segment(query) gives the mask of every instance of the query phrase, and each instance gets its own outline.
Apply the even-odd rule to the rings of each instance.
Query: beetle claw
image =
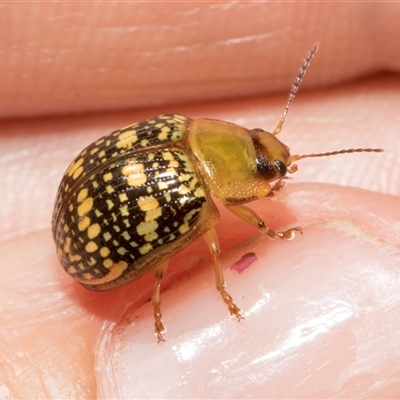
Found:
[[[291,240],[295,237],[295,233],[297,232],[301,232],[299,233],[303,234],[302,229],[301,227],[293,227],[295,228],[291,228],[285,231],[274,231],[269,229],[267,232],[267,235],[272,238],[279,237],[277,238]]]

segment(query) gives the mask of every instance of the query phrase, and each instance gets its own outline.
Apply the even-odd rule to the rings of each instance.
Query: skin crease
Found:
[[[0,398],[193,397],[345,397],[398,398],[400,394],[399,247],[400,242],[399,121],[400,95],[398,32],[399,5],[395,4],[264,4],[174,3],[166,16],[157,4],[1,4],[7,35],[1,35],[0,108],[0,182],[2,202],[0,213]],[[287,186],[271,199],[264,199],[252,205],[272,228],[294,225],[304,226],[304,234],[291,242],[260,238],[255,231],[221,208],[221,221],[217,227],[223,254],[221,261],[229,289],[247,319],[236,324],[215,292],[212,260],[201,240],[174,258],[163,285],[163,312],[168,330],[165,343],[157,344],[152,332],[152,311],[149,302],[154,278],[150,274],[128,286],[108,293],[93,293],[82,288],[62,271],[57,260],[49,226],[55,193],[64,170],[75,155],[91,141],[115,129],[170,110],[195,118],[203,116],[231,121],[244,126],[273,130],[281,115],[289,87],[308,49],[317,41],[321,44],[279,138],[297,154],[361,147],[383,147],[386,153],[352,155],[298,161],[299,169]],[[228,268],[250,250],[256,253],[258,260],[240,275]],[[184,352],[188,342],[198,347]]]

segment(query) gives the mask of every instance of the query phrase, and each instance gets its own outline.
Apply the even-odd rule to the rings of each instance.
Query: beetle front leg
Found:
[[[168,266],[168,260],[158,266],[155,274],[156,280],[153,292],[152,299],[152,303],[154,307],[155,332],[158,338],[158,342],[164,341],[162,334],[166,330],[162,320],[161,306],[161,299],[160,290],[161,282],[165,274],[166,270]]]
[[[276,181],[271,188],[271,190],[268,194],[267,197],[272,197],[274,196],[276,192],[280,191],[286,184],[286,180],[291,178],[284,176]]]
[[[251,225],[256,227],[262,234],[268,236],[272,238],[278,237],[282,239],[286,239],[290,240],[294,238],[296,232],[300,232],[302,235],[302,227],[297,227],[291,228],[285,231],[277,231],[271,230],[259,216],[251,209],[243,205],[237,205],[233,206],[226,206],[230,211],[243,220]]]
[[[222,270],[220,264],[219,259],[220,251],[218,239],[217,235],[214,229],[212,228],[203,235],[203,237],[209,249],[213,256],[214,260],[216,279],[216,286],[224,302],[228,307],[231,316],[236,316],[239,322],[243,318],[240,313],[241,311],[239,307],[235,304],[232,298],[229,294],[225,289],[226,286]]]

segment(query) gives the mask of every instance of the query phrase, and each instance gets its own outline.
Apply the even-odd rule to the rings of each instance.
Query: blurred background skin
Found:
[[[146,277],[126,288],[99,296],[83,289],[69,279],[58,265],[50,231],[50,221],[55,193],[63,173],[70,161],[87,144],[108,132],[160,113],[174,111],[194,118],[207,117],[226,120],[251,128],[258,127],[272,131],[280,118],[288,93],[301,62],[314,42],[321,45],[289,114],[280,138],[295,153],[321,152],[351,147],[383,147],[383,155],[360,155],[299,162],[299,172],[293,176],[297,193],[303,193],[316,221],[323,212],[321,190],[333,190],[319,185],[323,183],[353,186],[360,190],[334,189],[338,196],[364,204],[372,201],[361,188],[379,193],[376,220],[386,223],[374,227],[375,221],[356,221],[394,247],[393,255],[400,241],[395,196],[399,196],[400,58],[399,25],[400,5],[395,3],[257,3],[245,2],[161,3],[148,1],[141,3],[45,3],[0,3],[0,277],[0,344],[0,398],[47,397],[96,398],[102,377],[94,373],[96,345],[100,330],[106,321],[116,321],[126,306],[126,298],[139,306],[151,295],[153,277]],[[252,229],[238,224],[235,218],[222,211],[223,219],[217,228],[224,251],[256,233]],[[297,222],[279,207],[274,215],[259,205],[261,214],[275,227]],[[373,397],[399,397],[400,381],[388,375],[388,384],[368,394]],[[361,380],[347,391],[321,390],[318,395],[363,397],[365,385]],[[273,388],[268,382],[263,388],[264,397],[306,396],[312,393]],[[177,262],[197,252],[210,262],[203,244],[197,244],[177,258]],[[399,343],[400,330],[388,330],[387,350]],[[183,272],[172,269],[166,287]],[[213,288],[212,266],[206,279]],[[297,213],[311,219],[311,212],[301,214],[302,202]],[[301,186],[306,181],[315,182],[314,186]],[[388,372],[393,366],[391,358],[386,366]],[[151,352],[162,351],[155,345]],[[132,300],[132,290],[139,294]],[[400,305],[397,297],[391,304]]]

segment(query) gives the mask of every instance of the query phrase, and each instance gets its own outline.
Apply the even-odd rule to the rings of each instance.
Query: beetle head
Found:
[[[290,157],[290,148],[280,141],[271,133],[262,131],[261,129],[250,130],[250,133],[256,153],[257,170],[267,182],[271,182],[286,175],[287,171],[288,161]]]
[[[283,177],[288,173],[293,173],[297,171],[298,167],[294,162],[305,158],[332,156],[349,153],[374,152],[383,152],[383,149],[367,148],[345,149],[336,151],[321,153],[316,153],[300,155],[290,155],[290,148],[277,139],[275,135],[261,130],[262,129],[255,129],[250,132],[256,152],[257,167],[258,171],[266,181],[270,182]]]

